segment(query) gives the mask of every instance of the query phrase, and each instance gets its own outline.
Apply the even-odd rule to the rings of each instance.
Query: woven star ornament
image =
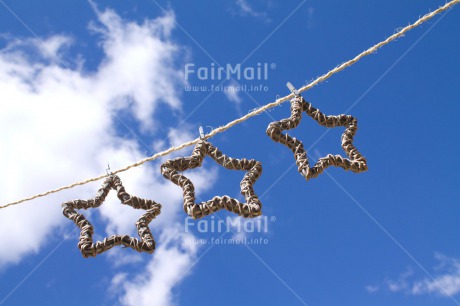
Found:
[[[153,253],[155,249],[155,241],[148,226],[150,222],[160,214],[161,210],[161,205],[151,200],[143,199],[128,194],[125,190],[119,177],[115,175],[111,175],[105,180],[96,197],[88,200],[75,200],[62,203],[63,215],[73,221],[81,230],[78,246],[82,253],[83,257],[87,258],[99,254],[108,250],[115,246],[120,245],[131,248],[139,252]],[[75,210],[82,209],[95,208],[101,206],[111,189],[117,190],[117,196],[122,204],[131,206],[135,209],[142,209],[147,211],[137,220],[136,225],[140,239],[135,238],[128,235],[113,235],[100,241],[93,243],[93,237],[94,229],[90,222],[81,214]]]
[[[191,156],[172,159],[167,161],[161,165],[161,174],[166,178],[183,189],[183,203],[184,211],[195,220],[218,211],[222,209],[226,209],[246,218],[253,218],[261,215],[261,204],[253,188],[253,185],[262,173],[262,168],[261,163],[255,160],[237,159],[226,156],[210,143],[204,140],[200,140],[195,147]],[[214,160],[223,167],[230,170],[243,170],[247,171],[240,184],[241,194],[246,198],[246,203],[242,203],[236,199],[226,196],[216,196],[210,200],[200,203],[195,203],[195,189],[192,181],[179,172],[200,167],[206,155],[210,156]]]
[[[357,130],[357,119],[349,115],[325,115],[306,101],[300,95],[296,95],[291,101],[291,117],[270,123],[266,131],[267,134],[273,141],[278,142],[286,146],[293,152],[298,169],[302,176],[307,180],[314,178],[323,173],[326,168],[330,166],[335,166],[358,173],[368,170],[366,160],[352,143]],[[319,158],[315,165],[311,167],[308,160],[307,153],[301,141],[292,137],[288,134],[283,134],[283,130],[289,130],[295,128],[299,125],[302,118],[302,112],[304,112],[316,121],[322,126],[330,128],[341,126],[346,127],[341,139],[342,147],[348,158],[337,155],[328,154],[326,157]]]

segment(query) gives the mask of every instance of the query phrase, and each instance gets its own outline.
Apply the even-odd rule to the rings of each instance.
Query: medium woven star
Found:
[[[357,119],[349,115],[326,116],[307,102],[299,95],[291,100],[291,114],[290,118],[270,123],[266,132],[269,137],[275,141],[283,144],[293,151],[299,173],[307,180],[316,177],[320,174],[329,166],[335,166],[358,173],[368,170],[366,160],[356,148],[353,144],[353,138],[357,130]],[[306,151],[301,141],[287,134],[283,134],[282,131],[292,129],[298,126],[301,120],[303,111],[321,125],[325,127],[333,127],[342,126],[346,128],[341,138],[342,146],[348,158],[345,158],[340,155],[335,155],[329,154],[325,157],[319,158],[316,164],[312,167],[310,167]]]
[[[161,165],[161,171],[162,175],[183,189],[184,211],[194,219],[198,219],[222,209],[226,209],[246,218],[252,218],[262,215],[261,208],[262,205],[254,191],[253,185],[262,173],[262,167],[260,162],[254,160],[240,159],[236,159],[226,156],[210,143],[201,139],[194,149],[191,157],[182,157],[167,161]],[[206,155],[210,156],[214,160],[225,168],[231,170],[246,170],[247,172],[240,183],[241,193],[246,198],[246,203],[242,203],[235,199],[228,196],[217,196],[208,201],[196,204],[195,201],[195,189],[193,184],[190,179],[179,173],[188,169],[192,169],[201,166]]]
[[[139,252],[153,253],[155,249],[155,241],[149,228],[148,225],[161,211],[161,205],[151,200],[142,199],[128,194],[123,186],[119,177],[115,175],[110,175],[104,182],[96,197],[88,200],[75,200],[62,203],[63,215],[73,221],[81,230],[78,246],[82,253],[83,257],[87,258],[91,256],[95,257],[96,255],[108,250],[115,246],[120,245],[132,248]],[[113,235],[100,241],[93,243],[93,237],[94,229],[90,222],[81,214],[76,211],[76,209],[85,209],[99,207],[104,201],[111,189],[117,190],[117,196],[123,204],[128,205],[136,209],[142,209],[147,211],[137,220],[136,225],[140,240],[126,235]]]

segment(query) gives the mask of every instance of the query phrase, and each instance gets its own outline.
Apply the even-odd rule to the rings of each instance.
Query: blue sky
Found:
[[[159,174],[160,159],[119,175],[129,193],[159,201],[163,206],[162,214],[150,224],[158,245],[155,254],[138,254],[129,249],[116,248],[95,258],[83,259],[77,247],[78,231],[61,213],[60,204],[70,199],[93,197],[102,182],[95,182],[0,211],[0,228],[4,243],[0,251],[0,305],[236,305],[437,305],[460,305],[459,195],[456,158],[459,154],[457,116],[460,109],[459,7],[454,7],[302,95],[325,114],[349,114],[359,119],[354,144],[367,159],[369,170],[359,175],[330,167],[322,176],[306,182],[296,170],[292,153],[285,147],[270,140],[264,132],[269,123],[289,116],[288,102],[210,139],[222,152],[236,158],[253,158],[262,162],[264,172],[254,187],[262,201],[267,231],[239,233],[233,226],[229,232],[201,231],[197,222],[189,226],[182,208],[182,191]],[[145,1],[25,1],[19,2],[0,0],[0,113],[2,174],[0,204],[104,173],[107,163],[115,170],[174,145],[197,138],[199,125],[209,131],[289,92],[285,85],[288,80],[299,87],[394,33],[398,29],[442,5],[444,1],[260,1],[238,0],[189,2]],[[208,158],[200,169],[186,172],[194,180],[199,201],[225,194],[238,197],[243,172],[224,170]],[[84,212],[95,227],[96,239],[113,234],[136,234],[134,224],[141,212],[121,206],[112,193],[102,207]],[[222,85],[232,88],[247,85],[245,90],[231,93],[185,90],[220,85],[220,79],[200,79],[196,73],[184,80],[187,63],[197,69],[240,64],[244,69],[267,65],[267,79],[226,81]],[[340,146],[341,127],[327,132],[305,115],[300,126],[290,133],[303,141],[313,160],[328,153],[344,154]],[[223,220],[239,221],[233,214],[222,211],[199,226]],[[190,147],[165,158],[190,155]],[[228,245],[229,239],[245,239],[246,243]],[[252,86],[264,89],[257,92],[246,89]],[[263,244],[249,243],[262,238]]]

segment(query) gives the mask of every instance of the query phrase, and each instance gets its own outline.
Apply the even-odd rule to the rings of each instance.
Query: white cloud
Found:
[[[182,227],[176,225],[169,228],[161,238],[159,246],[154,255],[154,259],[150,261],[146,268],[146,273],[139,275],[130,281],[124,282],[118,281],[126,276],[123,274],[116,275],[113,279],[117,286],[126,292],[121,299],[122,305],[151,306],[161,306],[174,304],[171,288],[175,287],[179,281],[189,274],[193,268],[193,261],[195,260],[198,249],[198,245],[193,243],[187,243],[187,241],[192,241],[194,237],[190,234],[184,232]]]
[[[112,101],[122,101],[130,95],[135,98],[127,111],[142,109],[145,116],[139,116],[140,121],[149,125],[156,105],[162,102],[174,107],[178,106],[178,98],[165,100],[161,99],[163,89],[156,86],[150,68],[161,66],[160,72],[167,69],[175,71],[164,58],[172,58],[176,52],[170,43],[161,41],[156,35],[171,16],[162,17],[162,22],[147,22],[142,26],[127,22],[124,28],[119,17],[113,11],[106,11],[98,15],[106,28],[99,28],[100,32],[105,34],[103,42],[104,53],[108,55],[95,74],[87,74],[81,70],[62,67],[55,61],[46,63],[43,59],[56,58],[61,47],[68,44],[69,40],[59,36],[41,40],[36,39],[16,40],[0,53],[0,90],[2,94],[2,111],[0,115],[0,127],[2,131],[2,146],[9,149],[0,151],[0,159],[4,166],[4,177],[9,177],[1,185],[6,191],[0,195],[3,203],[78,179],[99,174],[105,162],[114,159],[132,162],[139,158],[139,148],[135,142],[119,138],[114,132],[112,113],[123,108],[122,104],[117,105]],[[13,245],[0,249],[0,265],[18,261],[22,254],[32,251],[36,252],[51,228],[62,223],[59,204],[49,205],[49,200],[57,201],[81,194],[82,190],[67,192],[61,196],[56,196],[2,211],[0,224],[2,232],[12,233],[5,239]],[[163,53],[162,58],[155,55],[146,59],[145,69],[136,71],[139,79],[153,81],[136,87],[120,62],[124,63],[127,59],[114,54],[124,54],[123,49],[133,47],[123,45],[112,32],[116,32],[122,41],[129,40],[138,46],[146,42],[145,47],[129,54],[135,57],[139,54],[156,53],[152,46],[158,46]],[[177,84],[180,79],[174,77],[175,73],[161,75],[170,84]],[[28,53],[33,47],[37,57],[28,56],[23,50],[27,48]],[[94,186],[79,189],[91,191]],[[12,220],[24,220],[21,224]],[[29,224],[29,229],[23,224]]]
[[[95,8],[97,19],[89,28],[99,36],[103,55],[102,63],[92,71],[85,71],[83,61],[73,67],[63,64],[62,59],[73,41],[67,36],[57,35],[41,39],[13,39],[0,52],[0,75],[1,109],[0,114],[1,144],[0,157],[2,172],[0,200],[2,204],[72,182],[102,174],[108,161],[113,170],[145,157],[145,149],[134,140],[124,138],[116,133],[117,120],[114,115],[118,112],[132,114],[144,132],[152,133],[155,126],[155,111],[161,102],[180,114],[181,104],[177,93],[184,82],[176,62],[181,58],[181,48],[169,40],[175,18],[172,12],[154,20],[147,20],[140,24],[124,20],[111,10],[99,11]],[[180,239],[182,228],[178,229],[178,216],[182,209],[180,188],[161,177],[157,161],[120,174],[127,191],[141,197],[151,198],[163,204],[162,214],[150,224],[157,238],[157,252],[147,265],[148,269],[135,280],[139,287],[125,281],[126,274],[120,272],[112,281],[112,287],[123,286],[125,296],[120,299],[129,305],[133,296],[145,299],[150,295],[167,305],[172,301],[171,290],[185,276],[178,273],[190,265],[197,252],[196,247],[185,247]],[[50,238],[61,232],[61,227],[74,228],[74,224],[62,216],[60,203],[72,199],[93,197],[102,182],[95,182],[2,210],[0,216],[0,231],[3,235],[3,246],[0,250],[0,267],[4,269],[9,265],[19,263],[25,256],[38,253]],[[133,222],[141,212],[131,209],[123,210],[124,206],[109,200],[99,209],[87,214],[94,218],[100,215],[107,225],[106,230],[96,229],[97,235],[136,232]],[[209,187],[204,177],[211,179],[217,174],[215,170],[201,169],[194,174],[196,189]],[[113,251],[112,256],[132,263],[142,260],[131,253]],[[170,141],[174,142],[180,133],[172,133]],[[76,232],[72,239],[78,238]]]
[[[266,12],[262,12],[254,10],[249,4],[246,0],[236,0],[237,10],[238,8],[238,13],[242,16],[248,16],[262,19],[266,22],[270,22],[270,20],[268,17]]]
[[[421,279],[415,279],[414,272],[410,269],[403,273],[396,279],[390,279],[385,281],[385,286],[392,292],[403,292],[410,295],[416,295],[433,294],[445,297],[450,297],[460,293],[460,260],[455,258],[451,258],[441,254],[435,254],[435,258],[438,260],[439,264],[434,270],[435,272],[430,276],[425,277]],[[377,285],[377,290],[379,289]],[[370,292],[374,291],[368,290]]]
[[[435,257],[440,263],[437,269],[443,271],[437,274],[433,279],[429,278],[426,278],[422,280],[415,281],[412,285],[411,289],[411,293],[415,295],[428,294],[434,293],[443,296],[452,296],[460,293],[460,260],[454,258],[450,258],[445,256],[441,254],[436,254]]]
[[[373,293],[379,291],[380,287],[381,286],[375,285],[366,285],[365,288],[366,291],[370,293]]]
[[[225,96],[232,102],[236,103],[238,107],[241,102],[241,99],[239,95],[239,88],[240,86],[234,81],[232,81],[230,85],[226,86],[226,90],[224,92]]]
[[[388,280],[387,279],[386,284],[388,288],[391,292],[406,291],[409,286],[408,279],[409,278],[413,275],[413,270],[409,268],[399,276],[398,279],[394,280]]]
[[[44,40],[37,38],[30,40],[39,50],[44,59],[47,59],[57,63],[61,61],[60,56],[66,48],[71,46],[72,42],[73,42],[71,38],[66,36],[60,35],[56,35],[51,37],[46,40]],[[20,46],[20,42],[18,41],[18,42]]]
[[[175,17],[171,12],[164,16],[153,20],[145,20],[143,24],[125,21],[112,11],[98,12],[100,24],[93,23],[90,28],[103,36],[102,46],[105,52],[106,57],[100,67],[96,79],[98,90],[104,93],[113,92],[118,97],[129,97],[134,99],[133,111],[135,115],[146,128],[152,128],[153,122],[151,115],[155,110],[159,103],[165,103],[178,111],[181,103],[176,95],[178,82],[183,83],[182,69],[170,69],[174,64],[180,51],[178,47],[169,40],[174,24]],[[122,108],[126,107],[126,99],[120,99],[118,107]]]

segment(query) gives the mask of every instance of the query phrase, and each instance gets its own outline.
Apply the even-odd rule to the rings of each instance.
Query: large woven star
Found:
[[[253,185],[262,173],[262,167],[260,162],[254,160],[240,159],[236,159],[226,156],[210,143],[201,139],[195,147],[191,156],[187,157],[176,158],[172,160],[168,160],[160,166],[162,175],[183,189],[184,211],[194,219],[198,219],[222,209],[226,209],[246,218],[253,218],[261,215],[261,207],[262,205],[254,191]],[[179,173],[188,169],[192,169],[201,166],[206,155],[208,155],[218,163],[227,169],[232,170],[244,170],[248,171],[244,176],[240,184],[241,192],[244,196],[247,203],[242,203],[235,199],[228,196],[217,196],[208,201],[196,204],[195,201],[195,191],[194,186],[190,179]]]
[[[132,248],[139,252],[153,253],[155,249],[155,242],[148,225],[161,211],[161,205],[151,200],[142,199],[128,194],[125,190],[119,177],[115,175],[110,175],[104,182],[96,197],[88,200],[75,200],[66,202],[62,204],[63,214],[77,225],[81,230],[78,246],[85,258],[96,255],[108,250],[117,245],[121,245]],[[136,209],[142,209],[147,211],[137,220],[136,225],[140,240],[126,235],[113,235],[100,241],[97,241],[94,245],[92,236],[94,232],[93,226],[84,216],[76,211],[76,209],[85,209],[99,207],[104,201],[111,189],[117,190],[117,196],[123,204],[128,205]]]
[[[368,170],[366,160],[353,145],[353,138],[357,130],[357,119],[349,115],[326,116],[307,102],[299,95],[291,100],[291,114],[290,118],[270,123],[266,132],[271,139],[275,141],[283,144],[293,151],[299,173],[307,180],[316,177],[320,174],[329,166],[337,166],[358,173]],[[348,157],[348,159],[341,156],[329,154],[325,157],[320,158],[314,166],[310,167],[307,154],[301,141],[287,134],[283,134],[282,131],[292,129],[298,126],[302,117],[303,111],[321,125],[325,127],[345,126],[346,128],[341,138],[342,146]]]

